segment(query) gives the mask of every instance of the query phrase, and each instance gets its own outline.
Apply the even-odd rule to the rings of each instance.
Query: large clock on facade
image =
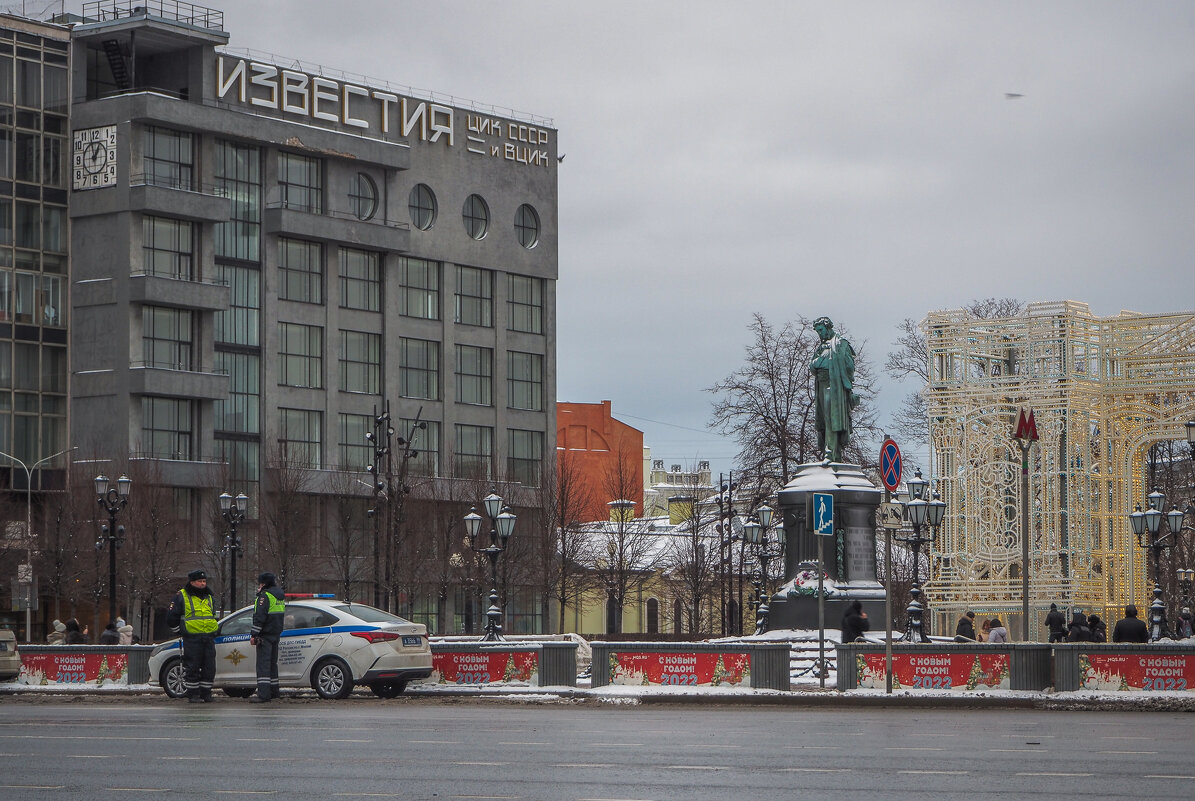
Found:
[[[116,185],[116,150],[117,134],[115,125],[110,125],[76,130],[73,135],[73,188],[77,191]]]

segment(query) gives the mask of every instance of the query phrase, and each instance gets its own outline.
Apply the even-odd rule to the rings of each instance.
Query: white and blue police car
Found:
[[[286,594],[285,599],[284,627],[279,646],[279,677],[281,687],[312,687],[322,699],[345,699],[357,684],[367,686],[379,697],[392,698],[402,693],[409,681],[431,676],[432,656],[426,627],[373,607],[336,599],[332,594]],[[255,649],[249,640],[254,607],[248,606],[221,619],[216,637],[216,668],[214,685],[232,697],[248,697],[256,690]],[[177,639],[156,646],[149,659],[150,684],[159,684],[174,699],[184,695],[181,641]]]

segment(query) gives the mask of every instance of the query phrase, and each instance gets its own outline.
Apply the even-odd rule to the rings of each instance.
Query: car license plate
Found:
[[[402,643],[403,647],[422,647],[422,637],[418,635],[402,635]]]
[[[3,641],[0,641],[0,651],[6,651],[7,649],[7,643]],[[404,640],[406,639],[405,637]]]

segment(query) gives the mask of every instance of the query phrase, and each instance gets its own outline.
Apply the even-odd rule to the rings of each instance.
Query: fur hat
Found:
[[[66,628],[65,624],[59,620],[55,619],[52,623],[54,630],[58,632],[65,632]]]
[[[207,573],[202,569],[197,569],[192,571],[188,575],[188,580],[192,582],[199,580],[203,580],[207,579]]]
[[[263,572],[258,577],[258,584],[268,587],[276,584],[276,576],[271,572]]]

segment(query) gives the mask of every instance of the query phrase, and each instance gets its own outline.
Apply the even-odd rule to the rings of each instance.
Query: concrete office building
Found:
[[[327,496],[345,492],[340,476],[371,464],[374,413],[389,402],[397,435],[405,436],[417,414],[428,424],[419,434],[412,470],[438,477],[441,485],[461,476],[536,485],[555,445],[557,222],[557,135],[550,120],[425,99],[380,81],[228,52],[222,13],[188,4],[115,1],[88,4],[73,30],[72,195],[71,440],[83,458],[152,462],[155,474],[200,518],[221,490],[249,495],[252,519],[270,464],[300,465],[307,474],[306,491]]]

